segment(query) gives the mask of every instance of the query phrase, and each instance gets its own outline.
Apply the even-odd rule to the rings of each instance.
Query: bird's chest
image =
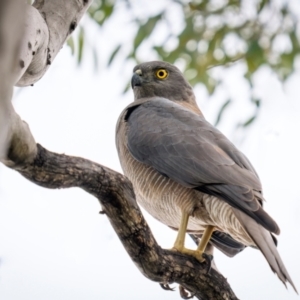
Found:
[[[133,158],[127,147],[125,141],[119,140],[117,138],[117,147],[120,159],[121,165],[125,175],[129,178],[133,185],[137,200],[142,207],[155,218],[167,225],[174,228],[178,228],[179,227],[182,211],[184,211],[193,216],[194,211],[201,212],[201,197],[192,189],[186,188],[172,180],[162,175],[151,167],[141,163]],[[203,217],[203,223],[200,219],[194,220],[191,217],[189,224],[189,230],[200,230],[205,223]],[[206,211],[203,206],[203,215],[207,215]]]

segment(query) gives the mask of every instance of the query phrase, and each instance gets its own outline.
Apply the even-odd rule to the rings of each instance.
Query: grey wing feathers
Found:
[[[232,238],[229,234],[222,232],[218,231],[214,231],[210,240],[210,243],[226,255],[230,257],[232,257],[244,250],[246,246],[239,242],[238,242]],[[189,234],[196,244],[198,245],[199,242],[198,239],[201,239],[202,235],[200,234]]]
[[[263,211],[259,202],[262,200],[261,191],[261,183],[254,169],[248,160],[226,137],[203,118],[178,104],[163,98],[150,98],[152,99],[136,106],[130,106],[124,119],[128,122],[127,145],[129,150],[134,158],[141,162],[151,166],[162,174],[187,187],[199,189],[209,194],[215,195],[224,200],[234,207],[239,208],[269,230],[275,233],[280,233],[276,222]]]
[[[263,254],[268,262],[273,272],[276,273],[280,280],[286,285],[286,282],[289,282],[294,289],[297,294],[298,294],[297,290],[282,261],[276,247],[276,238],[274,242],[274,237],[267,231],[263,227],[259,226],[253,219],[246,215],[242,212],[240,210],[234,209],[234,213],[249,235]]]

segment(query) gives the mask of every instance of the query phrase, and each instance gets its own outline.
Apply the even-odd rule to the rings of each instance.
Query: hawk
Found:
[[[154,61],[140,64],[134,68],[131,83],[134,94],[134,102],[125,108],[119,118],[116,130],[116,143],[121,165],[125,174],[131,181],[138,201],[152,216],[171,228],[179,231],[173,248],[178,251],[192,255],[203,262],[205,250],[209,241],[229,256],[233,256],[248,245],[257,248],[263,253],[271,268],[283,283],[289,282],[296,291],[295,287],[281,259],[276,247],[276,239],[272,234],[279,234],[280,230],[277,224],[264,210],[262,205],[264,201],[260,179],[247,157],[241,152],[216,128],[206,121],[196,102],[192,87],[176,67],[166,62]],[[201,237],[197,250],[191,250],[184,247],[186,233]]]

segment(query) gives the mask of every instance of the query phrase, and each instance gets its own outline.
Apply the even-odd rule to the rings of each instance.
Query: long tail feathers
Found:
[[[298,292],[284,265],[278,252],[275,244],[269,231],[265,229],[254,220],[250,217],[241,211],[237,209],[233,208],[234,212],[240,223],[241,223],[248,234],[263,254],[268,262],[273,272],[276,273],[279,278],[284,284],[286,287],[286,282],[289,282],[298,295]]]

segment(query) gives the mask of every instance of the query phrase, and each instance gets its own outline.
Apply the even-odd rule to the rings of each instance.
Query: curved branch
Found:
[[[225,278],[213,269],[207,274],[207,265],[199,263],[195,258],[168,250],[162,249],[155,240],[136,202],[131,182],[122,175],[110,169],[85,159],[50,152],[37,143],[37,154],[31,163],[17,164],[12,167],[34,183],[47,188],[59,188],[80,187],[97,198],[109,220],[131,258],[144,276],[151,280],[165,284],[176,282],[192,293],[199,299],[219,300],[224,299],[233,300],[237,299]],[[8,152],[8,157],[12,160],[12,155]]]

